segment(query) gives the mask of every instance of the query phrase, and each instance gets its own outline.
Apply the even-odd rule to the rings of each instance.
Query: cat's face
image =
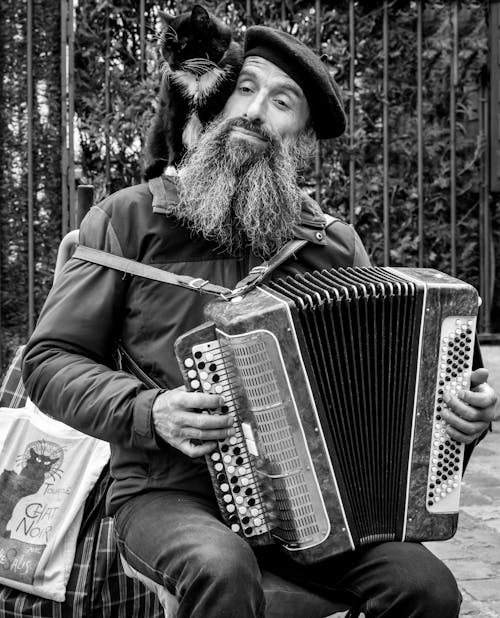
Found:
[[[54,459],[40,453],[37,453],[34,449],[30,449],[30,455],[26,462],[26,467],[41,469],[46,472],[50,471],[51,467],[58,461],[57,457]]]
[[[173,70],[177,70],[184,61],[195,58],[207,59],[215,63],[219,62],[228,47],[231,40],[231,34],[229,28],[199,5],[195,5],[190,13],[185,13],[176,17],[171,16],[165,13],[160,13],[164,26],[162,37],[162,55]]]

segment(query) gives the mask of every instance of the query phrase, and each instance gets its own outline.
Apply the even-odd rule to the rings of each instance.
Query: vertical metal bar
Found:
[[[67,99],[68,95],[67,74],[68,66],[67,68],[68,52],[67,45],[68,7],[68,0],[61,0],[60,4],[61,16],[61,21],[60,25],[61,33],[60,44],[61,102],[61,184],[61,237],[68,231],[68,205],[69,201],[68,196],[68,163],[67,124],[68,120],[67,115]]]
[[[109,195],[111,191],[110,156],[110,117],[111,113],[110,106],[110,47],[110,8],[107,9],[105,24],[106,33],[105,40],[105,81],[104,85],[105,95],[105,124],[105,175],[106,191]]]
[[[491,270],[492,263],[490,250],[491,246],[491,236],[489,202],[490,166],[489,148],[485,148],[480,163],[480,176],[481,180],[480,199],[480,219],[479,223],[480,237],[480,296],[482,300],[479,327],[481,333],[491,333],[491,311],[492,291],[490,286],[494,286],[494,280]],[[481,141],[486,140],[489,135],[489,108],[488,85],[486,75],[482,75],[479,99],[479,131]]]
[[[384,265],[388,266],[390,259],[390,237],[389,214],[389,136],[388,125],[389,121],[388,98],[388,7],[388,1],[384,0],[383,9],[383,218],[384,240]]]
[[[491,227],[490,198],[489,192],[490,180],[490,151],[487,147],[484,154],[485,161],[484,196],[484,224],[483,222],[484,232],[483,243],[485,258],[485,281],[486,279],[485,294],[482,305],[484,320],[484,332],[491,333],[491,313],[495,284],[494,268],[493,267],[495,258],[493,253]],[[489,91],[487,87],[485,88],[484,115],[485,135],[490,136],[490,117],[488,113],[489,107]]]
[[[252,17],[252,0],[246,0],[245,11],[245,21],[247,25],[251,25]]]
[[[74,0],[68,0],[68,103],[68,177],[69,217],[70,225],[75,223],[76,219],[76,200],[75,177],[74,131],[75,107],[75,88],[74,65],[74,43],[75,39],[74,24]]]
[[[146,58],[145,55],[146,46],[145,25],[145,0],[140,0],[140,64],[140,78],[143,82],[145,75]]]
[[[28,337],[33,332],[35,320],[34,313],[34,202],[34,188],[33,139],[33,33],[33,0],[27,0],[27,31],[26,35],[27,45],[27,169],[27,174],[28,194],[27,199],[28,249]]]
[[[321,205],[321,146],[320,140],[317,139],[315,155],[315,177],[316,181],[315,196],[316,201]],[[315,45],[317,53],[321,56],[321,0],[315,0]]]
[[[424,209],[423,154],[424,152],[423,133],[423,45],[422,26],[423,12],[422,10],[423,0],[419,0],[417,4],[417,182],[418,204],[418,235],[419,239],[418,254],[418,263],[419,267],[424,267]]]
[[[456,92],[458,68],[458,0],[453,0],[451,11],[452,31],[452,55],[450,67],[450,97],[449,101],[450,107],[450,232],[451,272],[452,276],[456,276]]]
[[[281,0],[281,21],[284,22],[286,21],[286,0]]]
[[[350,104],[349,115],[349,212],[349,222],[354,225],[355,219],[355,200],[356,196],[355,175],[355,164],[354,149],[355,143],[354,139],[355,125],[355,56],[356,52],[355,45],[355,23],[354,0],[350,0],[349,5],[349,46],[350,52],[349,75]]]

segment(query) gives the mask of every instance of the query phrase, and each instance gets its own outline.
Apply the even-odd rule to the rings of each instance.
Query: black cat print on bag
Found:
[[[222,110],[235,85],[242,62],[242,49],[232,38],[230,27],[199,5],[194,5],[191,11],[175,17],[163,12],[159,12],[164,26],[161,38],[161,51],[165,66],[162,77],[157,109],[147,136],[145,159],[145,180],[160,176],[167,166],[174,166],[179,163],[186,150],[194,146],[204,125],[214,119]]]
[[[25,451],[20,457],[22,461],[22,467],[19,473],[13,470],[4,469],[0,474],[0,494],[1,498],[0,511],[0,537],[10,538],[11,534],[7,526],[17,505],[21,499],[37,493],[42,487],[48,477],[56,478],[61,475],[60,465],[63,457],[62,450],[55,444],[41,439],[28,445]]]

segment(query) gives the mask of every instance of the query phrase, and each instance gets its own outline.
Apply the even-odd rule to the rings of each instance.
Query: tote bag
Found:
[[[66,586],[73,562],[85,500],[109,459],[109,444],[81,433],[42,413],[28,400],[24,408],[0,408],[0,583],[39,596],[61,602],[65,599]]]

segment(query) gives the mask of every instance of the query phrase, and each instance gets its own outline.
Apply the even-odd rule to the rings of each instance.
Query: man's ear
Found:
[[[176,17],[166,12],[160,10],[158,14],[162,23],[167,26],[169,26],[175,18]]]
[[[191,14],[191,23],[194,29],[196,29],[199,31],[208,30],[210,23],[210,17],[206,9],[200,5],[196,4],[193,7]]]

